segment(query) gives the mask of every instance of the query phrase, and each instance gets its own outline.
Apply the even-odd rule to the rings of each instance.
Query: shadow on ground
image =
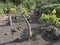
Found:
[[[9,25],[0,25],[0,27],[11,26]]]
[[[32,39],[34,41],[39,40],[41,38],[42,34],[43,32],[44,34],[44,30],[40,29],[40,26],[35,26],[37,27],[32,28],[32,34],[33,32],[31,40]]]
[[[44,33],[42,36],[42,37],[46,42],[50,42],[45,45],[60,45],[60,38],[56,40],[49,39]]]
[[[29,39],[25,38],[20,39],[18,38],[14,40],[13,41],[0,44],[1,45],[3,45],[13,43],[20,43],[25,41],[29,41],[27,40]]]
[[[45,45],[60,45],[60,40],[56,40],[58,41],[54,41],[47,44]]]
[[[41,38],[47,42],[50,42],[48,43],[46,44],[48,45],[52,45],[56,43],[56,44],[59,43],[59,45],[60,45],[60,39],[54,40],[49,39],[46,35],[45,36],[44,30],[41,30],[39,26],[32,28],[32,32],[34,33],[32,39],[33,40],[35,41],[40,39]],[[39,36],[39,38],[35,38],[37,37],[38,34]],[[43,32],[44,34],[42,34]],[[41,37],[40,38],[40,36],[41,36]]]

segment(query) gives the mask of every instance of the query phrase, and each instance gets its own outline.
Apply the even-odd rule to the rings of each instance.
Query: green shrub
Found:
[[[59,27],[60,25],[60,18],[57,18],[55,25]]]
[[[4,13],[3,9],[0,8],[0,15],[4,15]]]
[[[60,22],[58,21],[57,20],[55,24],[58,28],[60,26]]]
[[[55,23],[53,24],[59,27],[60,25],[60,18],[59,18],[55,15],[49,14],[51,15],[47,14],[42,14],[40,18],[37,20],[41,23],[44,23],[42,22],[48,23],[50,22]]]
[[[25,16],[29,17],[29,13],[27,8],[23,7],[21,10],[22,14],[23,12]]]
[[[46,8],[43,12],[42,10],[42,13],[49,14],[51,13],[51,10],[47,9]]]
[[[16,9],[15,8],[11,8],[10,11],[12,13],[16,13]]]
[[[42,14],[40,18],[39,17],[39,22],[44,22],[42,21],[49,22],[50,18],[50,15]]]
[[[56,15],[51,15],[50,17],[53,23],[54,23],[58,20],[57,19]]]
[[[60,10],[60,4],[49,4],[51,5],[46,5],[41,7],[40,9],[43,14],[44,10],[46,12],[48,12],[49,15],[54,8],[55,9],[59,12],[60,12],[59,8]],[[48,10],[49,11],[47,11],[47,10]],[[49,12],[50,10],[50,13]]]

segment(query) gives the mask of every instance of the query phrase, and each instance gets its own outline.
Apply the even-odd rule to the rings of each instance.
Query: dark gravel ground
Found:
[[[11,26],[0,26],[0,45],[60,45],[60,41],[59,40],[57,41],[49,41],[46,37],[46,39],[43,38],[41,34],[38,34],[37,38],[40,38],[36,40],[32,40],[35,38],[29,40],[27,39],[21,38],[22,32],[24,29],[28,29],[27,26],[26,22],[23,20],[24,21],[20,21],[20,26],[19,23],[13,23],[13,25]],[[38,32],[39,29],[38,28],[40,25],[38,23],[34,23],[37,21],[33,22],[32,21],[31,26],[33,31]],[[19,32],[14,32],[14,35],[11,34],[11,27],[13,29],[18,27],[21,26],[21,28]]]

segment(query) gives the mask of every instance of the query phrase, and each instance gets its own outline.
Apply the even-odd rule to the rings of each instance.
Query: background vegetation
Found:
[[[22,12],[21,13],[24,13],[25,16],[29,16],[29,13],[32,9],[35,13],[34,14],[36,16],[38,15],[39,19],[43,20],[43,19],[46,19],[47,20],[47,23],[49,21],[49,17],[51,18],[54,17],[54,19],[52,19],[55,24],[59,23],[60,24],[60,22],[57,21],[56,20],[58,16],[58,18],[60,17],[60,1],[59,0],[0,0],[0,15],[5,15],[6,13],[9,14],[10,13],[18,15],[18,13]],[[52,13],[51,13],[54,8],[56,10],[56,14],[55,14],[56,16],[53,15],[53,16],[49,16],[49,15],[52,15]],[[46,14],[43,16],[42,13]],[[39,16],[41,16],[41,18]],[[46,15],[48,15],[46,16]],[[48,16],[48,18],[47,17]],[[42,15],[42,16],[41,16]],[[45,16],[45,17],[44,17]],[[56,22],[55,21],[56,21]]]
[[[59,4],[60,2],[59,0],[0,0],[0,9],[1,11],[0,11],[0,15],[4,15],[5,13],[11,12],[11,13],[25,12],[25,15],[28,15],[28,11],[30,11],[30,10],[35,10],[35,11],[37,10],[37,11],[40,11],[41,6],[42,7],[43,11],[46,8],[49,14],[50,13],[50,10],[48,10],[47,8],[53,7],[50,9],[55,8],[55,7],[52,5],[49,6],[49,4]],[[60,12],[58,9],[59,9],[59,5],[57,5],[58,7],[57,7],[58,12]],[[48,6],[45,6],[45,5],[48,5]],[[45,7],[42,7],[42,6],[45,6]],[[22,7],[23,9],[21,9]],[[11,8],[12,8],[12,11]],[[39,12],[36,12],[39,13]],[[44,9],[43,8],[44,8]]]

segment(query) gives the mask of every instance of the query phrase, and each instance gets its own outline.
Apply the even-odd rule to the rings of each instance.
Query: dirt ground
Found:
[[[13,23],[13,25],[11,26],[0,26],[0,45],[60,45],[60,41],[59,40],[57,41],[50,41],[46,39],[43,38],[42,35],[40,35],[36,36],[40,38],[36,40],[34,40],[30,39],[30,40],[23,38],[20,37],[22,33],[23,30],[27,29],[27,25],[25,21],[23,20],[24,21],[20,21],[20,25],[19,23]],[[38,30],[37,27],[41,26],[37,23],[35,23],[36,21],[34,23],[34,20],[31,24],[32,30],[36,30],[34,31]],[[18,27],[21,26],[21,28],[19,32],[14,32],[13,36],[11,33],[11,29],[13,29]]]

